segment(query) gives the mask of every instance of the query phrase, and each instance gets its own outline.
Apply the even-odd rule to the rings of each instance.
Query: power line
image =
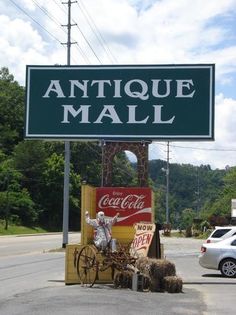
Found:
[[[18,5],[12,0],[10,0],[12,3],[13,4],[21,11],[35,23],[39,26],[46,32],[55,40],[61,44],[61,41],[57,38],[43,26],[34,18],[28,13]],[[56,21],[58,21],[53,15],[49,13],[49,11],[43,8],[38,4],[36,0],[32,0],[39,9],[46,15],[55,23],[61,27],[61,25]],[[85,62],[91,64],[89,60],[81,48],[78,43],[76,43],[76,47],[83,58]],[[55,0],[53,0],[56,5],[61,9],[61,8]],[[75,64],[78,62],[73,59],[73,60]],[[65,30],[64,32],[66,33]]]
[[[232,149],[218,148],[207,148],[195,147],[183,146],[170,144],[171,147],[173,147],[185,149],[199,150],[206,151],[214,151],[231,152],[236,152],[236,149]],[[166,144],[161,143],[157,143],[157,144],[165,146],[164,145]]]
[[[85,18],[88,23],[88,24],[95,35],[101,46],[102,46],[108,57],[111,61],[113,63],[118,63],[118,62],[116,58],[111,51],[107,43],[96,25],[93,18],[92,17],[89,13],[82,1],[81,0],[79,4],[77,1],[77,4]]]
[[[16,2],[12,0],[10,0],[13,5],[14,5],[22,12],[47,33],[55,40],[61,44],[61,41],[49,31],[33,17],[20,6],[21,5],[16,4]],[[39,4],[36,0],[32,0],[37,7],[52,21],[56,24],[56,25],[61,27],[58,20],[47,10],[40,5]],[[76,25],[78,29],[84,40],[89,47],[100,64],[102,64],[102,63],[99,57],[96,53],[92,46],[81,29],[74,20],[72,20]],[[84,60],[88,63],[91,64],[91,63],[86,55],[83,51],[79,44],[76,41],[76,46]],[[65,13],[67,12],[54,0],[52,1]]]
[[[89,42],[81,29],[76,22],[76,27],[78,28],[78,29],[83,38],[93,53],[96,58],[101,65],[102,63],[95,51],[92,46]],[[75,21],[73,19],[72,20],[75,24]]]
[[[39,5],[37,1],[36,0],[32,0],[39,9],[50,19],[55,23],[60,26],[61,26],[61,25],[60,21],[55,18],[48,10]],[[67,32],[63,29],[63,30],[65,33]]]
[[[76,23],[76,26],[78,29],[80,33],[91,50],[96,58],[99,62],[101,64],[102,64],[101,60],[99,58],[91,45],[84,34],[81,29],[76,22],[76,20],[75,22],[72,18],[72,21],[75,25]],[[53,0],[61,10],[65,13],[67,13],[59,4],[54,1],[56,0]]]
[[[9,1],[14,5],[22,12],[27,16],[35,23],[39,26],[55,40],[61,44],[60,40],[57,38],[43,26],[29,14],[17,4],[16,5],[15,1],[11,0]]]
[[[164,148],[163,149],[160,147],[158,148],[159,152],[158,152],[160,156],[160,159],[164,160],[165,158],[165,154],[166,152]],[[156,155],[156,152],[153,151],[155,151],[156,151],[156,148],[154,148],[154,147],[150,145],[149,147],[150,153],[151,155],[153,152],[155,153]],[[155,142],[154,141],[153,145],[157,144]]]
[[[63,29],[61,24],[59,20],[53,16],[50,12],[41,6],[40,6],[36,0],[32,0],[39,9],[51,20],[58,26],[60,27],[65,34],[67,34],[67,32]],[[76,41],[76,47],[83,58],[85,62],[90,63],[89,59],[87,57],[83,51],[78,43]],[[54,1],[55,4],[65,13],[66,13],[65,10],[62,9],[56,1]],[[75,64],[77,63],[74,59],[72,60],[76,63]],[[73,38],[71,39],[75,42],[73,39]]]

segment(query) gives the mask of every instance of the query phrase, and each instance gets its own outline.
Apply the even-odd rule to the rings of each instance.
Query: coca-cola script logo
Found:
[[[151,204],[151,188],[120,188],[102,187],[96,189],[96,206],[97,212],[101,210],[105,212],[105,217],[114,217],[118,212],[119,214],[117,225],[132,225],[135,223],[143,221],[147,222],[151,222],[152,215]]]
[[[144,198],[147,196],[143,195],[130,194],[122,198],[123,197],[113,197],[108,194],[106,194],[102,196],[98,202],[98,207],[101,208],[105,208],[124,209],[135,209],[133,210],[139,209],[143,209],[145,204]]]

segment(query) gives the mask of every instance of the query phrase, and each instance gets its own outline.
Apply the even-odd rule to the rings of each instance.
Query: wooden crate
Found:
[[[66,246],[66,255],[65,276],[66,274],[65,280],[65,284],[80,284],[80,280],[78,275],[77,272],[76,266],[74,266],[74,254],[75,250],[76,250],[80,251],[84,246],[85,245],[77,244],[71,244]],[[98,280],[96,280],[96,283],[112,283],[112,275],[111,268],[110,268],[105,271],[101,272],[99,272],[98,276]],[[98,262],[102,262],[103,258],[101,254],[99,252],[96,256],[96,258]]]

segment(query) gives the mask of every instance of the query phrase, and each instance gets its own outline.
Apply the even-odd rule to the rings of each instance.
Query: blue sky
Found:
[[[71,64],[180,64],[216,63],[216,95],[215,142],[186,142],[170,143],[171,150],[170,155],[172,163],[190,163],[195,165],[208,164],[215,168],[223,168],[228,165],[232,166],[236,165],[236,35],[236,0],[118,0],[81,0],[72,5],[72,21],[78,24],[72,28],[72,39],[78,43],[72,46],[71,55]],[[60,26],[67,23],[66,6],[61,4],[61,0],[0,0],[0,21],[1,25],[0,42],[0,66],[7,66],[17,81],[24,86],[25,78],[25,65],[30,64],[66,64],[66,48],[60,44],[67,41],[66,29]],[[166,159],[166,142],[156,142],[150,145],[149,155],[150,159]]]

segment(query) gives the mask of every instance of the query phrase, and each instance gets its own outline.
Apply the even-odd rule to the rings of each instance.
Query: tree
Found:
[[[180,228],[186,230],[186,235],[187,237],[191,237],[192,236],[192,232],[191,230],[193,222],[195,215],[195,211],[194,213],[193,209],[187,208],[182,211],[181,220]]]
[[[8,154],[11,153],[14,147],[17,143],[23,139],[23,127],[24,105],[24,88],[19,85],[14,79],[13,75],[10,74],[8,68],[0,68],[0,113],[1,111],[0,120],[0,148],[3,152]]]
[[[117,154],[116,154],[113,160],[113,164],[112,166],[113,170],[112,175],[112,184],[115,186],[126,187],[130,187],[137,186],[137,176],[136,171],[132,168],[131,164],[126,155],[125,152],[121,152]]]
[[[160,187],[160,188],[155,191],[154,191],[155,209],[155,219],[158,223],[162,224],[165,222],[166,222],[165,198],[166,194],[165,189],[164,187]]]
[[[42,189],[42,195],[46,197],[41,200],[41,203],[43,210],[40,216],[40,220],[41,224],[51,230],[57,230],[62,228],[63,214],[63,188],[64,166],[64,159],[63,155],[58,155],[57,153],[53,153],[46,161],[44,168],[42,171],[42,180],[43,184]],[[79,213],[80,207],[80,188],[81,180],[80,175],[75,173],[73,169],[73,164],[70,167],[70,216],[71,227],[78,229],[80,224],[80,217]]]
[[[169,187],[169,203],[170,217],[172,226],[177,227],[181,216],[182,209],[191,208],[196,212],[196,216],[200,214],[201,218],[207,219],[207,213],[211,206],[221,193],[224,186],[223,178],[227,172],[226,170],[212,170],[209,165],[202,165],[198,167],[188,164],[170,164]],[[150,176],[154,183],[156,189],[165,189],[166,185],[165,173],[161,169],[166,167],[166,162],[161,160],[153,160],[149,162],[149,168]],[[164,205],[166,196],[164,193],[160,195],[162,205]],[[161,209],[162,213],[164,213],[164,209]]]
[[[5,220],[5,229],[8,229],[9,220],[11,222],[13,218],[19,222],[24,225],[32,225],[36,221],[37,217],[37,213],[35,209],[35,205],[30,196],[27,190],[22,188],[21,185],[22,174],[18,171],[14,169],[13,165],[13,161],[10,159],[6,159],[0,163],[0,217]]]
[[[236,197],[236,167],[231,167],[226,173],[223,179],[224,183],[222,191],[217,194],[217,197],[214,202],[208,204],[208,208],[205,206],[202,212],[204,213],[204,218],[211,219],[211,222],[215,222],[215,225],[217,225],[217,222],[227,222],[230,220],[231,214],[231,199],[235,199]]]
[[[49,155],[46,149],[44,141],[34,140],[36,141],[26,140],[28,141],[23,141],[18,144],[15,148],[14,153],[13,151],[14,162],[16,169],[20,171],[23,175],[22,182],[23,186],[28,190],[32,198],[36,203],[40,205],[41,200],[46,197],[41,195],[43,183],[42,180],[42,173],[45,165],[46,159]]]

